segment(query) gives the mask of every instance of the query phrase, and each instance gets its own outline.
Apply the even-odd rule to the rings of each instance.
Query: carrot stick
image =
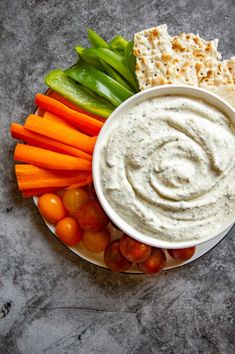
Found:
[[[53,91],[48,95],[51,97],[62,103],[72,109],[78,112],[89,115],[89,116],[98,120],[102,122],[105,122],[106,120],[106,118],[102,117],[90,112],[88,112],[71,102],[67,99],[61,95],[54,91]]]
[[[49,120],[63,124],[64,124],[64,126],[75,129],[75,126],[67,122],[61,118],[49,112],[45,111],[43,115],[43,117]]]
[[[98,134],[100,130],[103,125],[103,123],[87,115],[73,110],[62,103],[48,96],[41,94],[36,94],[35,101],[38,106],[44,110],[49,112],[71,123],[77,127],[85,132],[94,136]]]
[[[62,187],[46,187],[48,188],[43,188],[27,189],[22,191],[22,194],[24,198],[30,198],[36,196],[40,196],[46,193],[54,193],[62,189],[60,188]],[[92,177],[91,175],[79,183],[73,184],[65,188],[65,190],[75,189],[78,188],[85,186],[92,183]]]
[[[62,153],[81,158],[91,161],[92,160],[92,156],[80,150],[70,146],[41,135],[33,132],[16,123],[12,123],[10,127],[10,130],[12,137],[23,141],[26,142],[31,145],[36,146],[57,152]]]
[[[50,170],[44,169],[33,165],[27,164],[16,164],[15,168],[19,190],[23,190],[53,187],[66,187],[70,185],[86,181],[91,174],[90,172],[84,171],[72,171]]]
[[[71,185],[65,188],[67,190],[78,188],[85,186],[92,183],[93,179],[92,180],[92,175],[89,175],[84,181],[74,184]]]
[[[39,196],[45,193],[53,193],[61,189],[60,187],[48,187],[46,188],[39,188],[23,190],[22,193],[23,197],[25,198],[29,198],[35,196]]]
[[[33,164],[37,166],[50,169],[65,170],[80,170],[91,171],[91,161],[72,156],[67,155],[36,147],[29,145],[21,144],[17,143],[14,154],[14,159],[21,162]]]
[[[57,141],[61,142],[79,149],[90,154],[93,152],[94,146],[96,141],[96,137],[90,137],[80,132],[70,128],[64,126],[57,122],[53,122],[46,119],[33,115],[31,115],[26,119],[24,127],[39,134],[52,138]]]

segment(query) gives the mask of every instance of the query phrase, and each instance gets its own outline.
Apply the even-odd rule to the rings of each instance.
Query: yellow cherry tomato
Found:
[[[82,205],[90,199],[88,192],[85,189],[81,188],[75,188],[77,189],[65,190],[62,198],[64,206],[70,213],[74,213],[77,212]]]
[[[86,249],[87,249],[92,252],[97,253],[104,251],[108,244],[109,244],[111,236],[110,235],[109,231],[106,229],[104,230],[99,232],[95,232],[85,231],[83,234],[83,243]]]
[[[38,203],[38,207],[41,214],[46,220],[52,223],[56,223],[57,222],[66,216],[66,211],[64,207],[61,199],[58,195],[51,193],[45,193],[39,198]]]
[[[56,234],[60,240],[70,246],[74,246],[81,241],[82,237],[82,231],[79,225],[75,219],[71,217],[65,217],[57,223],[56,228]]]

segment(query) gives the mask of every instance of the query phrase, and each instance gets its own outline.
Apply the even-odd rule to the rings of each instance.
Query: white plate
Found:
[[[196,251],[192,258],[184,262],[178,262],[174,260],[165,252],[167,259],[167,264],[164,270],[173,269],[187,264],[199,258],[210,251],[212,249],[223,239],[232,227],[231,226],[215,238],[211,240],[196,247]],[[91,263],[102,267],[107,268],[103,260],[103,253],[94,253],[90,252],[85,248],[81,242],[75,247],[71,247],[67,245],[60,240],[65,246],[78,256]],[[112,236],[112,240],[116,239],[120,237],[121,233],[115,229],[110,224],[108,227],[110,231]],[[57,237],[55,233],[55,226],[49,223],[43,218],[44,222],[55,237]],[[130,273],[137,274],[141,273],[134,263],[133,266],[125,273]],[[34,202],[37,208],[37,203],[38,199],[37,197],[33,197]]]
[[[183,266],[192,262],[207,253],[217,245],[226,235],[232,227],[232,225],[223,232],[211,240],[200,245],[196,246],[196,251],[192,258],[184,262],[178,262],[173,259],[169,256],[167,252],[165,252],[167,260],[166,266],[164,270],[168,270]],[[90,252],[83,246],[82,242],[75,247],[71,247],[67,245],[60,240],[68,249],[78,256],[87,261],[95,265],[105,268],[107,268],[104,262],[103,257],[103,253],[94,253]],[[121,233],[114,228],[109,224],[109,229],[111,233],[112,240],[119,238]],[[138,274],[142,273],[134,263],[133,265],[126,273]],[[57,237],[55,233],[55,226],[49,223],[42,217],[45,223],[53,235]],[[37,208],[38,198],[33,196],[33,200]],[[36,110],[35,114],[38,115],[38,110]],[[47,90],[47,95],[49,92]]]

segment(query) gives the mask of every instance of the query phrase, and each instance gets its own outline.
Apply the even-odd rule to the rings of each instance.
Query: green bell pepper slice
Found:
[[[133,92],[132,88],[129,85],[116,70],[115,71],[112,67],[102,60],[100,60],[101,63],[104,69],[108,76],[109,76],[115,80],[115,81],[119,82],[122,86],[126,87],[129,91]]]
[[[98,59],[94,57],[90,56],[84,54],[84,48],[80,46],[75,46],[75,49],[81,59],[85,61],[88,64],[92,65],[97,69],[104,72],[109,76],[119,83],[123,86],[127,88],[128,90],[132,91],[132,89],[128,84],[116,70],[115,70],[109,65],[101,59],[101,60]]]
[[[98,59],[94,57],[90,56],[84,54],[84,48],[80,46],[75,46],[75,49],[81,59],[85,61],[88,64],[92,65],[97,69],[99,70],[107,73],[107,75],[114,79],[114,80],[118,82],[123,86],[125,86],[128,90],[132,91],[131,87],[128,84],[116,70],[115,70],[109,65],[101,59],[101,60]]]
[[[48,73],[45,78],[45,82],[50,88],[80,107],[85,109],[85,110],[107,118],[112,112],[115,108],[110,102],[95,94],[90,90],[85,88],[78,84],[64,73],[61,69],[57,69]]]
[[[111,49],[114,50],[123,51],[124,53],[126,46],[127,46],[129,42],[122,36],[120,35],[118,35],[114,37],[109,44]]]
[[[74,80],[78,82],[87,88],[91,90],[110,101],[114,106],[118,106],[124,101],[133,95],[133,93],[107,75],[93,67],[94,66],[89,65],[83,61],[79,61],[77,64],[70,68],[65,71],[65,74]]]
[[[90,42],[92,47],[96,48],[98,47],[109,48],[109,44],[100,36],[94,31],[93,30],[89,28],[87,32],[88,34],[88,38]]]
[[[99,60],[91,56],[84,55],[84,48],[80,46],[75,46],[75,50],[78,54],[80,58],[84,60],[85,62],[91,65],[92,65],[99,70],[104,71],[104,69],[102,65]]]
[[[107,48],[88,48],[84,50],[84,55],[89,55],[102,60],[111,66],[121,74],[130,84],[132,88],[136,91],[138,91],[138,85],[136,79],[133,75],[133,74],[128,67],[124,58],[116,53]]]
[[[139,85],[137,80],[135,71],[136,69],[136,58],[133,53],[133,51],[134,41],[130,41],[127,46],[126,46],[124,55],[126,64],[129,68],[132,74],[135,79],[136,84],[138,88],[137,92],[138,90],[139,92]]]
[[[136,63],[136,58],[133,53],[133,51],[134,41],[130,41],[126,47],[125,50],[125,59],[128,66],[131,69],[132,73],[135,73]]]

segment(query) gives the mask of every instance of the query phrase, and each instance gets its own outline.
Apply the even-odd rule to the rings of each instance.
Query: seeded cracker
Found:
[[[166,24],[146,30],[145,30],[136,34],[134,38],[134,53],[137,58],[136,73],[139,84],[140,90],[159,85],[166,84],[185,84],[197,86],[197,79],[196,72],[190,61],[191,54],[189,53],[174,52],[172,48],[172,38],[168,33]]]
[[[137,77],[139,84],[140,90],[144,90],[146,88],[151,87],[156,85],[152,81],[157,73],[155,67],[155,57],[161,57],[163,53],[169,54],[170,58],[172,54],[171,43],[171,37],[168,33],[166,23],[157,27],[155,27],[136,33],[134,37],[134,49],[133,54],[137,57],[136,72]],[[158,72],[159,75],[158,80],[161,85],[162,76],[164,80],[162,84],[166,83],[164,78],[161,72]]]
[[[201,87],[218,94],[228,101],[231,105],[235,107],[235,56],[228,60],[221,61],[221,54],[217,51],[218,43],[218,39],[207,41],[191,33],[181,33],[179,36],[171,37],[168,33],[166,24],[148,29],[135,34],[134,41],[134,54],[137,58],[136,73],[140,90],[143,90],[155,86],[166,84],[183,84]]]
[[[155,27],[136,33],[134,37],[134,53],[137,57],[150,56],[156,55],[165,52],[170,52],[171,50],[171,37],[168,33],[166,24],[164,24],[157,27]]]
[[[217,51],[218,43],[218,39],[216,39],[212,41],[205,41],[204,39],[200,38],[198,34],[196,35],[195,35],[191,33],[185,34],[187,33],[182,33],[178,36],[176,36],[172,38],[172,50],[177,53],[187,52],[192,54],[192,57],[196,58],[196,59],[208,57],[208,56],[217,59],[221,59],[221,54]]]
[[[200,35],[195,35],[191,33],[185,34],[187,33],[182,33],[178,36],[173,37],[172,42],[172,50],[179,55],[181,54],[181,60],[185,61],[184,60],[184,56],[187,54],[193,68],[195,67],[198,84],[201,79],[208,76],[208,72],[213,66],[213,65],[217,63],[220,58],[221,60],[221,54],[217,51],[218,43],[218,39],[211,41],[206,41],[198,36]]]
[[[233,79],[226,62],[224,61],[220,61],[214,60],[211,58],[203,61],[204,68],[208,69],[207,70],[207,75],[201,78],[199,78],[199,86],[203,87],[212,86],[219,87],[227,85],[233,84]]]
[[[233,57],[229,60],[226,60],[224,61],[227,65],[233,80],[234,85],[235,83],[235,56]]]
[[[202,78],[199,82],[199,86],[218,95],[224,99],[229,103],[235,108],[235,94],[234,75],[234,67],[230,64],[233,64],[233,58],[230,62],[225,60],[221,62],[218,61],[210,63],[211,67],[208,71],[207,76]]]

